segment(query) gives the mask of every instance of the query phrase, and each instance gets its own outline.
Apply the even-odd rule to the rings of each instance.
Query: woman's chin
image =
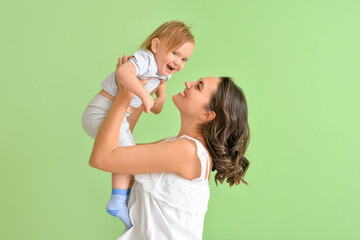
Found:
[[[172,98],[173,102],[178,109],[179,109],[179,99],[180,101],[178,94],[176,96],[175,94]]]

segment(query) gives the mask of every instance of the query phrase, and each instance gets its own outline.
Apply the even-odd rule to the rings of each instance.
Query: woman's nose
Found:
[[[186,88],[190,88],[191,86],[190,82],[188,81],[186,81],[185,84]]]

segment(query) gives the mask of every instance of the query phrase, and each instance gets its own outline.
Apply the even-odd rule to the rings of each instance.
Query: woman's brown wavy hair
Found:
[[[220,77],[221,82],[219,83],[217,91],[215,92],[210,101],[208,108],[216,113],[216,117],[211,121],[208,122],[201,126],[204,139],[213,161],[213,171],[216,169],[215,182],[223,183],[225,180],[230,186],[239,184],[241,181],[247,185],[247,183],[244,179],[244,176],[250,163],[244,155],[248,146],[250,135],[248,121],[248,112],[246,100],[243,91],[237,86],[234,83],[230,77]]]

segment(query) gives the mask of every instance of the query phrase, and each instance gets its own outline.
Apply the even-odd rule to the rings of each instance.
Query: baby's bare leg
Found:
[[[114,188],[127,189],[131,188],[133,181],[133,176],[130,174],[125,174],[113,173],[112,176],[112,187]]]

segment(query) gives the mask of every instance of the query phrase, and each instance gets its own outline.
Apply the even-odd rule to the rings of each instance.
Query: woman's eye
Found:
[[[196,89],[200,90],[199,83],[197,86],[196,84]]]
[[[173,52],[173,55],[176,56],[179,54],[177,52]]]

